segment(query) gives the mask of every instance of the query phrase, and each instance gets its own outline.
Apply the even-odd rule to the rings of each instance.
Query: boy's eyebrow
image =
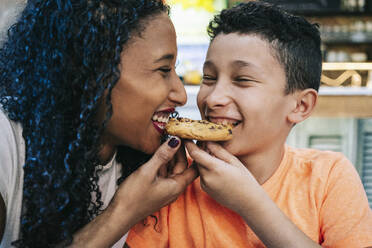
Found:
[[[238,69],[245,68],[249,68],[249,71],[252,73],[261,73],[262,71],[262,69],[260,67],[253,63],[241,60],[236,60],[231,63],[231,67],[235,68],[236,70]]]
[[[247,67],[251,67],[255,68],[257,67],[253,64],[252,63],[241,60],[236,60],[230,63],[232,67],[238,67],[236,68]],[[206,66],[210,67],[208,66],[212,67],[215,67],[215,65],[212,61],[206,60],[204,63],[203,67],[208,67]]]
[[[241,60],[236,60],[232,62],[232,66],[237,67],[251,67],[253,66],[254,68],[254,64]]]
[[[214,63],[212,61],[208,60],[206,60],[203,65],[203,69],[207,67],[214,68],[216,67]]]
[[[157,63],[164,60],[173,60],[175,56],[173,55],[175,54],[166,54],[162,56],[154,61],[154,63]]]

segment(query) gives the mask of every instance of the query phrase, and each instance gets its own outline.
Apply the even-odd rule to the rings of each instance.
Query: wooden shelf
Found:
[[[322,42],[327,45],[371,45],[372,43],[372,39],[359,40],[345,39],[322,39]]]
[[[372,17],[372,12],[363,12],[357,11],[353,12],[334,10],[329,10],[309,11],[290,11],[289,9],[289,13],[290,12],[297,15],[301,15],[305,17],[352,17]]]
[[[347,63],[339,62],[334,62],[336,63],[330,62],[324,62],[322,66],[323,71],[338,70],[372,70],[372,63],[368,62],[359,63],[355,62],[345,62]]]
[[[321,95],[318,97],[318,101],[312,116],[321,117],[341,117],[364,118],[368,118],[372,117],[372,96],[364,95],[341,95],[337,96],[325,95]]]

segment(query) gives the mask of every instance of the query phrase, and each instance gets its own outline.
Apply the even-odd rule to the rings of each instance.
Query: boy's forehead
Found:
[[[210,50],[213,50],[214,53],[219,52],[225,52],[229,54],[234,56],[245,55],[254,53],[265,51],[269,52],[271,49],[270,43],[266,40],[255,34],[250,34],[230,33],[228,34],[220,34],[215,37],[212,41],[210,45]]]
[[[225,63],[235,67],[258,67],[262,64],[265,68],[268,62],[272,65],[279,65],[277,58],[274,54],[272,47],[268,41],[255,34],[248,34],[231,33],[227,34],[219,34],[213,39],[208,50],[206,61],[206,66],[211,62],[220,64]]]

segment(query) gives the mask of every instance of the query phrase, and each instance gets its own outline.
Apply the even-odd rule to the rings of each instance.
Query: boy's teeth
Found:
[[[233,122],[230,120],[224,119],[221,119],[217,120],[213,120],[211,121],[218,124],[229,125],[237,126],[241,121],[237,121]]]
[[[241,122],[238,121],[231,124],[234,126],[236,126]]]
[[[225,125],[229,124],[229,121],[225,119],[221,120],[222,119],[218,120],[214,123]]]

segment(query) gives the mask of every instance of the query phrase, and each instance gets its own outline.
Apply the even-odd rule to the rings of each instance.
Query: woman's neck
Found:
[[[101,144],[100,149],[98,154],[99,158],[101,164],[106,164],[111,160],[114,155],[116,151],[116,145],[112,142],[110,138],[105,135],[103,135],[101,139]]]

